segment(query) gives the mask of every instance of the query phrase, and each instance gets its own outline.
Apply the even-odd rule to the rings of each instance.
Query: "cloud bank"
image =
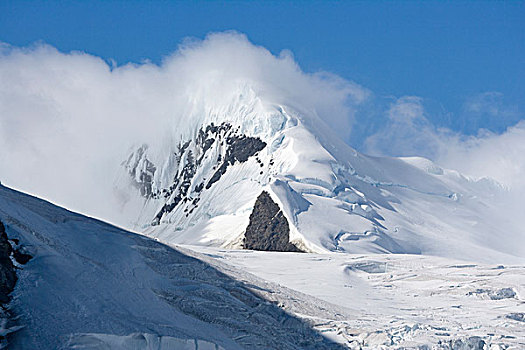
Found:
[[[112,63],[82,52],[61,53],[51,46],[41,44],[28,48],[16,48],[3,44],[0,48],[0,180],[6,184],[39,195],[70,208],[104,218],[104,212],[113,206],[108,195],[112,189],[109,179],[113,179],[130,146],[138,142],[154,143],[167,130],[179,130],[196,105],[223,100],[241,84],[249,84],[259,96],[274,102],[315,111],[330,124],[337,124],[341,137],[350,133],[354,107],[367,97],[368,91],[356,84],[327,73],[307,74],[300,69],[290,53],[285,51],[276,56],[264,48],[254,45],[243,35],[236,33],[209,34],[204,40],[187,40],[159,66],[148,62],[114,67]]]
[[[405,156],[423,156],[432,160],[446,168],[456,170],[475,179],[488,178],[495,180],[504,186],[506,190],[493,199],[497,209],[493,212],[494,222],[505,223],[517,241],[525,242],[525,233],[522,219],[525,206],[525,119],[500,134],[481,129],[476,136],[469,136],[456,133],[446,128],[437,128],[430,123],[422,99],[415,97],[402,97],[393,102],[387,112],[387,121],[381,130],[368,137],[365,142],[365,148],[370,153],[380,155]],[[485,95],[482,102],[468,107],[478,109],[475,111],[498,116],[498,107],[487,103]]]
[[[394,101],[386,113],[388,122],[376,133],[368,137],[365,142],[366,151],[373,154],[396,156],[421,156],[431,159],[443,166],[477,178],[490,177],[512,189],[519,190],[525,189],[525,119],[500,134],[483,129],[479,129],[476,136],[463,135],[446,128],[437,128],[431,123],[424,107],[423,101],[420,97],[406,96]],[[489,104],[485,99],[484,103],[468,104],[469,108],[476,108],[478,112],[482,112],[494,115],[498,115],[497,105]]]

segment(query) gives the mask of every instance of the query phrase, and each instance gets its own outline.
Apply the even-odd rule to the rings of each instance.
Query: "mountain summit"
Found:
[[[240,248],[246,240],[245,233],[256,213],[256,201],[264,192],[269,198],[264,202],[276,205],[284,220],[279,232],[269,233],[287,237],[290,249],[308,252],[338,251],[355,253],[376,252],[426,254],[483,260],[499,257],[511,260],[519,258],[524,253],[500,237],[507,236],[503,220],[498,221],[490,214],[498,195],[506,190],[494,182],[484,179],[476,181],[442,168],[423,158],[386,158],[366,156],[349,147],[327,127],[314,111],[273,103],[262,97],[251,87],[243,85],[228,98],[212,103],[199,101],[198,107],[190,111],[184,123],[160,136],[155,145],[141,144],[134,148],[123,162],[115,187],[122,204],[122,212],[129,227],[168,243],[190,244]]]

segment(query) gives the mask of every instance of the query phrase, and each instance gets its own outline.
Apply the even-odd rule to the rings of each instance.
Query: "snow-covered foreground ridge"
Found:
[[[231,268],[222,268],[145,237],[131,233],[99,221],[66,210],[36,198],[0,186],[0,219],[5,225],[8,237],[32,255],[32,259],[18,269],[18,280],[8,305],[10,320],[2,319],[1,340],[7,335],[8,349],[270,349],[293,349],[306,348],[339,349],[341,345],[330,342],[313,329],[315,317],[337,317],[321,302]],[[303,317],[295,316],[299,309]]]
[[[115,186],[115,195],[120,200],[121,210],[112,220],[165,242],[241,248],[245,231],[257,197],[266,190],[281,209],[289,224],[290,241],[301,250],[313,252],[341,251],[350,253],[379,252],[428,254],[481,261],[519,262],[525,259],[524,234],[500,215],[498,199],[506,190],[488,179],[474,180],[442,168],[423,158],[378,158],[360,154],[336,137],[318,117],[315,111],[273,103],[267,98],[262,98],[249,86],[243,85],[232,94],[213,102],[196,98],[195,108],[189,110],[186,117],[154,143],[138,145],[124,162]]]

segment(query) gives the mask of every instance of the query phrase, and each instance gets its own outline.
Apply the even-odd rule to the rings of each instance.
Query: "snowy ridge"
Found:
[[[154,144],[140,146],[131,152],[116,183],[116,195],[122,199],[123,224],[169,243],[196,244],[239,248],[255,199],[264,189],[282,209],[290,224],[290,241],[306,250],[314,252],[339,251],[355,253],[366,252],[419,253],[470,259],[519,261],[525,257],[524,249],[514,244],[517,233],[505,227],[505,220],[489,221],[492,206],[498,206],[497,199],[505,189],[495,183],[483,180],[476,181],[444,169],[422,158],[379,158],[362,155],[334,136],[313,111],[302,110],[269,102],[260,98],[254,90],[244,85],[230,97],[211,104],[198,98],[187,117]]]

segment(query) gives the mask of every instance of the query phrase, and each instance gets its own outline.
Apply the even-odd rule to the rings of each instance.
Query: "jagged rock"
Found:
[[[216,172],[215,172],[206,186],[207,190],[216,182],[217,182],[226,171],[229,166],[238,162],[242,163],[248,160],[252,156],[266,147],[266,143],[260,139],[255,137],[250,137],[243,135],[239,136],[234,136],[228,137],[226,141],[228,148],[222,164]]]
[[[250,217],[250,221],[246,231],[243,243],[244,249],[272,251],[303,252],[289,241],[289,226],[288,222],[280,208],[271,198],[268,192],[263,191],[257,199]]]
[[[16,283],[17,279],[15,268],[10,258],[13,252],[13,250],[8,240],[4,225],[0,221],[0,303],[7,303],[10,299],[9,294],[13,289]]]
[[[13,256],[17,263],[22,264],[20,265],[25,265],[33,257],[29,254],[25,253],[20,249],[15,249],[13,252]]]
[[[243,163],[266,147],[266,143],[257,137],[252,137],[241,134],[228,123],[225,122],[219,125],[211,124],[198,130],[195,138],[179,144],[178,151],[174,155],[174,159],[177,169],[169,188],[154,188],[153,181],[156,168],[146,157],[147,146],[144,146],[133,153],[125,164],[126,168],[144,197],[158,199],[165,198],[166,201],[157,212],[151,224],[156,225],[160,223],[164,215],[173,211],[180,204],[184,204],[186,199],[193,196],[198,196],[204,189],[208,189],[217,182],[230,166],[236,163]],[[195,183],[195,176],[205,158],[211,154],[210,150],[215,143],[222,145],[226,144],[226,147],[221,147],[217,156],[217,163],[212,167],[213,171],[207,184],[204,177],[200,183]],[[194,207],[185,209],[186,216],[192,213],[197,203],[193,202]],[[140,174],[138,169],[142,169]]]
[[[172,211],[179,203],[185,199],[191,186],[192,181],[196,171],[196,166],[192,151],[190,150],[187,155],[187,162],[182,171],[179,178],[176,178],[175,183],[175,188],[180,182],[180,186],[178,188],[178,194],[172,199],[171,203],[166,203],[157,214],[154,220],[154,223],[158,223],[161,219],[164,214]]]

